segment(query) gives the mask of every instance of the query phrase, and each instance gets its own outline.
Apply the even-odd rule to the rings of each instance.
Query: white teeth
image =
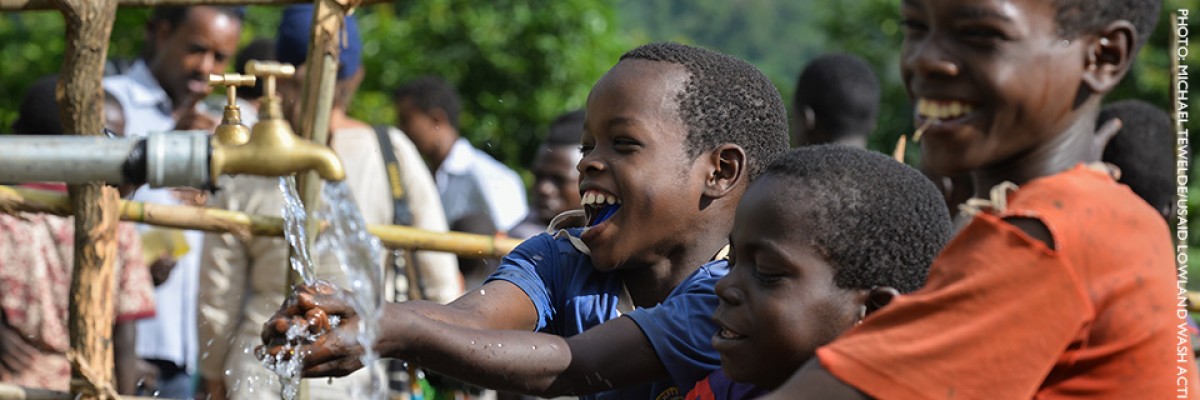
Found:
[[[580,202],[581,206],[597,205],[602,206],[608,204],[621,204],[621,201],[614,195],[609,194],[609,195],[596,191],[588,191],[583,194]]]
[[[960,117],[973,111],[972,106],[964,102],[952,100],[946,101],[936,101],[920,98],[917,104],[917,111],[919,115],[927,119],[940,120],[947,120]]]

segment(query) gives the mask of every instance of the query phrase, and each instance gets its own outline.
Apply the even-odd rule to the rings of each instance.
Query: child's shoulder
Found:
[[[1152,228],[1165,224],[1159,214],[1126,186],[1117,182],[1109,168],[1100,164],[1081,164],[1061,173],[1031,181],[1021,187],[1010,197],[1008,210],[1001,213],[1018,217],[1024,214],[1035,214],[1041,218],[1068,219],[1068,223],[1085,227],[1117,222],[1140,221]]]
[[[1170,231],[1163,217],[1125,185],[1117,183],[1106,168],[1096,165],[1079,165],[1065,172],[1028,182],[1009,196],[1007,207],[993,212],[997,218],[1030,218],[1038,220],[1050,233],[1053,248],[1064,255],[1072,264],[1089,268],[1111,268],[1114,272],[1124,268],[1122,263],[1139,259],[1170,276]],[[1093,259],[1098,254],[1104,254],[1104,263]]]

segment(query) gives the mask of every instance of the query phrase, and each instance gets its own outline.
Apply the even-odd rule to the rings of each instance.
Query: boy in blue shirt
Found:
[[[785,111],[779,94],[765,75],[747,63],[718,53],[684,45],[666,43],[645,45],[629,52],[594,86],[587,101],[579,187],[589,227],[531,238],[507,256],[487,283],[446,306],[419,301],[385,305],[376,348],[385,356],[405,359],[442,373],[489,388],[545,396],[572,394],[598,398],[680,399],[692,384],[718,367],[719,359],[709,340],[717,329],[710,317],[718,302],[712,287],[728,270],[723,256],[737,203],[749,182],[788,147]],[[285,331],[298,320],[309,319],[318,330],[324,314],[343,316],[340,327],[303,348],[306,376],[344,375],[360,367],[361,346],[353,341],[356,317],[331,288],[298,288],[298,295],[263,330],[267,346],[280,345]]]

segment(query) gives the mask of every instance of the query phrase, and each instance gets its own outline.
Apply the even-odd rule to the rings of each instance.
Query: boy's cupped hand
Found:
[[[348,296],[345,291],[327,282],[319,281],[311,286],[302,284],[296,286],[289,297],[271,319],[264,324],[262,334],[263,346],[259,351],[260,356],[272,358],[283,352],[286,359],[298,353],[303,356],[302,375],[308,377],[345,376],[363,367],[360,360],[363,350],[357,339],[358,331],[358,316],[346,300]],[[339,321],[334,327],[330,322],[330,316],[337,316]]]

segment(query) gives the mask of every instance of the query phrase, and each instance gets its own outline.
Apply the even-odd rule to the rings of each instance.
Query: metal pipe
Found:
[[[148,184],[154,187],[183,186],[206,188],[211,186],[208,167],[211,148],[207,134],[201,131],[154,133],[145,138],[112,138],[77,136],[42,136],[0,135],[0,182],[9,183],[42,182],[61,182],[72,184],[100,181],[108,183]]]

